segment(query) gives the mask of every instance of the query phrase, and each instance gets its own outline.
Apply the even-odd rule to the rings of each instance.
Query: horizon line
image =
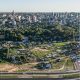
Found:
[[[14,11],[16,13],[80,13],[80,11],[17,11],[11,10],[13,11],[0,11],[0,13],[10,13]]]

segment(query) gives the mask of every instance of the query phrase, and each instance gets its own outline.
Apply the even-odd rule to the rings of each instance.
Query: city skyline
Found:
[[[47,1],[43,0],[1,0],[0,3],[0,12],[11,12],[13,10],[16,12],[80,12],[80,4],[79,6],[80,0],[45,0]]]

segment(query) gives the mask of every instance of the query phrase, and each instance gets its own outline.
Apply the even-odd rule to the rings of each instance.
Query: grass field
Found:
[[[54,43],[55,46],[60,47],[66,45],[67,42],[57,42],[59,43]]]
[[[34,54],[32,55],[34,55],[38,58],[41,58],[45,56],[50,53],[51,53],[51,51],[46,49],[35,48],[30,51]]]

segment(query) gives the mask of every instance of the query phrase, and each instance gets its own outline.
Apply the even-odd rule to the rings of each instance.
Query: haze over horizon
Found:
[[[13,10],[16,12],[80,12],[80,0],[1,0],[0,3],[0,12],[11,12]]]

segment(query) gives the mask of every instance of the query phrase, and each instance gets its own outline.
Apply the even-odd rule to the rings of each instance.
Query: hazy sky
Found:
[[[7,11],[11,12],[9,11],[13,11],[11,10],[22,12],[20,11],[27,12],[47,12],[45,11],[50,12],[48,11],[53,12],[59,12],[57,11],[62,12],[80,12],[80,0],[0,0],[0,12],[3,11],[3,12]]]

